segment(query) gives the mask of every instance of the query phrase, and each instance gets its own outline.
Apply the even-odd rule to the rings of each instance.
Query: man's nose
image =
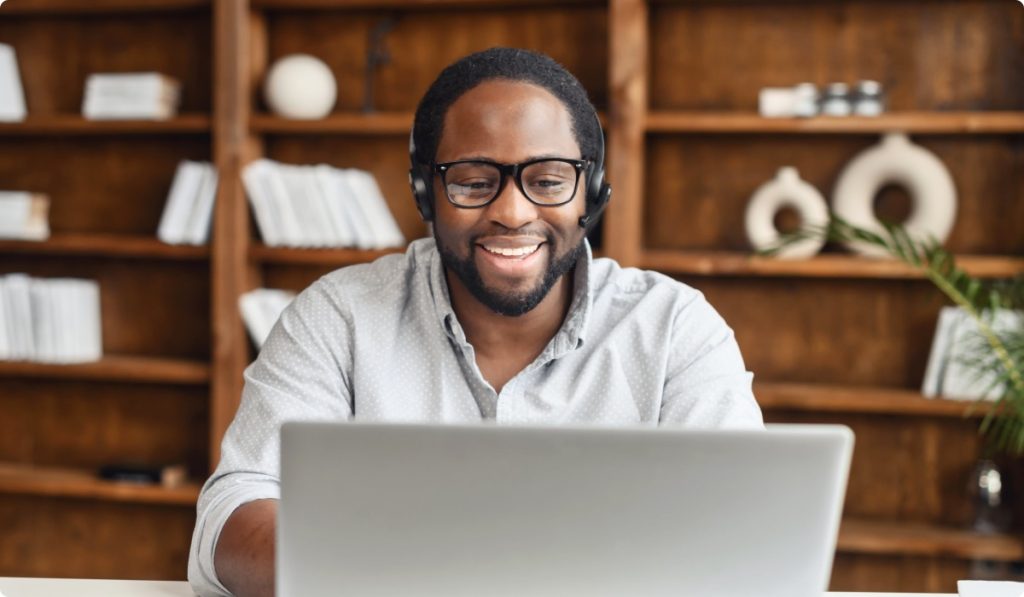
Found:
[[[514,180],[510,178],[499,194],[487,207],[487,216],[491,221],[509,229],[517,229],[538,219],[538,206],[531,202],[518,187]]]

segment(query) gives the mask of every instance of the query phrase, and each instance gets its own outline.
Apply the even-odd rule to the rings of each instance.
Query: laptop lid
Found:
[[[853,432],[842,426],[769,426],[768,431],[719,431],[643,428],[456,426],[294,422],[282,426],[282,494],[278,512],[277,594],[282,597],[331,595],[542,596],[691,595],[789,597],[817,596],[827,589],[853,444]]]

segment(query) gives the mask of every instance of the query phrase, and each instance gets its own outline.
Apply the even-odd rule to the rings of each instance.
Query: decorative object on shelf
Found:
[[[790,243],[813,237],[846,243],[855,242],[874,246],[891,256],[918,270],[957,306],[963,310],[984,340],[973,348],[977,351],[962,363],[970,368],[975,378],[987,376],[999,394],[981,422],[980,431],[985,434],[992,448],[1016,456],[1024,456],[1024,315],[1024,273],[1014,278],[990,281],[972,277],[957,266],[954,256],[933,239],[919,239],[904,227],[885,223],[881,232],[855,225],[834,214],[827,227],[805,229],[784,238],[780,244],[769,251],[774,252]],[[1016,312],[1016,323],[1003,330],[998,322],[1000,311]]]
[[[820,101],[820,114],[830,116],[849,116],[852,111],[849,89],[846,83],[838,82],[833,82],[826,86]]]
[[[774,217],[781,208],[790,207],[796,210],[801,218],[801,227],[818,227],[827,225],[829,217],[826,201],[818,190],[800,178],[797,170],[792,167],[783,167],[778,172],[775,178],[759,187],[752,196],[746,210],[745,221],[747,237],[756,250],[763,250],[778,244],[782,235],[774,223]],[[824,243],[823,239],[808,238],[788,245],[776,253],[777,257],[795,259],[811,257],[819,252]]]
[[[142,464],[125,463],[104,465],[97,472],[97,476],[101,479],[114,482],[150,485],[158,485],[168,489],[172,489],[184,486],[187,480],[187,469],[185,465],[181,464],[155,466]]]
[[[24,274],[10,274],[0,278],[0,360],[24,360],[51,363],[76,363],[96,361],[102,357],[99,284],[91,280],[64,278],[45,279],[31,278]]]
[[[92,120],[166,120],[176,117],[180,101],[181,85],[177,80],[164,74],[153,72],[142,73],[101,73],[91,74],[87,79],[82,110],[84,118]]]
[[[23,88],[21,83],[15,51],[12,46],[0,43],[0,122],[17,122],[25,120],[27,113]]]
[[[296,296],[294,292],[286,290],[258,288],[239,296],[239,308],[246,328],[255,346],[260,350],[280,316]]]
[[[818,114],[818,88],[812,83],[802,83],[793,87],[777,88],[769,87],[761,89],[759,95],[759,112],[762,117],[771,118],[811,117]]]
[[[9,239],[42,241],[48,239],[50,235],[50,231],[48,219],[50,200],[46,194],[17,191],[0,191],[0,239]]]
[[[280,58],[272,65],[267,74],[264,85],[264,94],[268,107],[279,116],[291,119],[312,120],[324,118],[332,111],[337,98],[337,83],[331,70],[322,60],[307,54],[292,54]]]
[[[170,244],[179,244],[202,245],[208,242],[210,226],[217,189],[218,179],[217,171],[211,163],[185,160],[179,163],[171,186],[158,229],[157,236],[163,242]]]
[[[885,110],[885,103],[881,84],[876,81],[868,80],[861,80],[856,84],[852,97],[852,110],[853,114],[858,116],[875,117],[881,115]]]
[[[388,64],[392,58],[384,45],[384,38],[394,27],[397,21],[394,17],[389,16],[382,19],[375,24],[368,39],[366,64],[364,80],[364,89],[363,112],[369,113],[375,110],[374,101],[375,79],[375,73],[378,67]]]
[[[264,158],[250,163],[243,171],[243,180],[263,241],[270,246],[309,247],[353,247],[361,249],[379,249],[403,246],[406,242],[372,174],[363,170],[335,168],[327,165],[307,166],[285,165]]]
[[[969,491],[974,503],[974,520],[972,524],[972,530],[985,534],[994,534],[1005,533],[1011,529],[1013,517],[1011,507],[1012,502],[1009,495],[1010,489],[1007,482],[1007,477],[994,461],[987,459],[983,459],[977,463],[971,475]]]
[[[838,216],[852,225],[881,233],[885,229],[874,215],[874,201],[877,194],[885,185],[897,185],[905,188],[912,200],[912,211],[903,225],[912,237],[922,240],[934,239],[941,243],[945,241],[951,231],[956,213],[957,197],[952,177],[941,161],[932,153],[913,143],[903,133],[891,133],[884,136],[881,143],[864,151],[849,162],[840,175],[833,196],[833,209]],[[887,251],[872,244],[853,241],[847,245],[856,252],[870,256],[887,256]]]

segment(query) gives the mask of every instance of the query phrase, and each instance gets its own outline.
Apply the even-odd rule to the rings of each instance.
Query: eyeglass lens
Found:
[[[520,178],[522,189],[531,201],[541,204],[560,204],[568,201],[574,196],[577,180],[577,170],[571,163],[555,160],[545,160],[530,164],[520,171]],[[465,162],[451,165],[445,176],[447,193],[454,203],[469,207],[482,205],[490,201],[500,191],[501,173],[496,165],[483,162]]]

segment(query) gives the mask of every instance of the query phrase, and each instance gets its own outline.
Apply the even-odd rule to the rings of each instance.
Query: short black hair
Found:
[[[443,130],[444,120],[450,106],[462,95],[485,81],[500,79],[530,83],[543,88],[553,95],[565,106],[571,117],[573,133],[584,159],[598,159],[601,131],[595,109],[582,85],[567,69],[550,57],[542,53],[521,49],[496,47],[466,56],[446,67],[432,84],[419,103],[415,114],[413,136],[415,147],[415,161],[428,164],[434,161]]]

